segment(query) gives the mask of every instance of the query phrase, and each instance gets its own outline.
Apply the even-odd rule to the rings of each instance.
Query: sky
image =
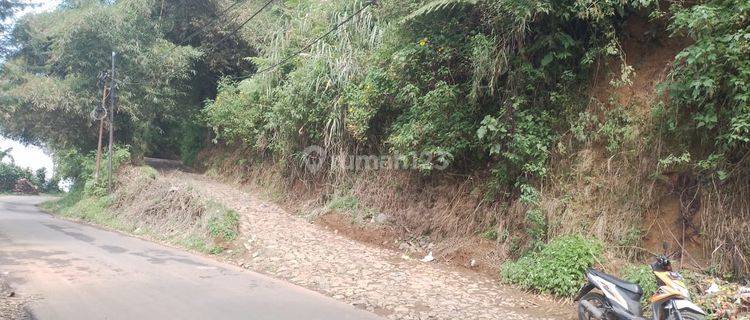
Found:
[[[18,142],[0,136],[0,149],[12,148],[10,154],[15,164],[24,168],[29,168],[33,171],[42,167],[46,168],[49,177],[53,172],[53,163],[49,154],[44,150],[37,146],[30,145],[26,146]],[[11,163],[10,159],[6,158],[2,162]]]
[[[46,168],[49,176],[53,174],[53,162],[48,152],[37,146],[29,145],[24,145],[18,142],[0,136],[0,147],[4,150],[8,148],[13,148],[10,154],[14,159],[15,163],[21,167],[33,169],[32,171],[42,167]],[[26,14],[50,11],[57,7],[61,1],[59,0],[49,0],[45,1],[37,0],[27,0],[26,3],[36,4],[36,6],[26,8],[17,15],[18,18]],[[10,162],[9,158],[4,160],[4,162]]]
[[[19,17],[25,14],[32,13],[45,12],[50,11],[57,7],[60,4],[61,0],[26,0],[25,3],[35,4],[36,6],[25,9],[19,13]]]

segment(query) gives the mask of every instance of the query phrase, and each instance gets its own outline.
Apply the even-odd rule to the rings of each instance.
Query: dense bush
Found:
[[[717,173],[722,180],[732,171],[737,175],[746,175],[750,165],[750,78],[750,2],[742,0],[705,0],[691,6],[674,5],[671,27],[674,34],[688,36],[694,42],[677,55],[668,85],[670,102],[665,109],[656,108],[669,137],[674,137],[691,147],[693,154],[692,160],[702,169]]]
[[[30,170],[21,168],[14,164],[0,163],[0,192],[12,192],[17,181],[22,178],[26,179],[34,183],[35,180]]]
[[[96,167],[96,152],[93,151],[86,155],[82,155],[76,151],[72,150],[64,153],[58,153],[54,158],[58,177],[64,179],[71,179],[73,182],[72,191],[83,191],[87,194],[92,195],[103,195],[107,193],[108,169],[109,155],[104,151],[101,161],[100,174],[99,179],[94,179]],[[125,163],[131,159],[130,146],[115,146],[114,151],[114,155],[112,163],[115,170],[121,165]]]
[[[501,276],[504,281],[517,284],[526,289],[563,296],[573,296],[585,281],[584,272],[599,259],[603,249],[602,245],[598,240],[586,238],[578,235],[571,235],[558,238],[543,246],[539,250],[531,252],[517,261],[509,261],[504,263],[501,268]]]
[[[622,279],[638,284],[643,290],[642,303],[646,304],[649,297],[655,293],[658,288],[655,277],[649,265],[627,265],[621,272]]]
[[[203,114],[219,140],[239,140],[257,148],[261,156],[270,154],[280,159],[291,159],[311,143],[344,153],[366,150],[404,155],[439,154],[451,164],[450,170],[473,170],[490,162],[494,181],[489,184],[503,194],[516,195],[521,186],[545,175],[551,147],[557,138],[568,114],[576,114],[584,106],[583,91],[590,67],[597,58],[620,55],[614,25],[626,17],[629,8],[650,3],[594,1],[585,5],[579,1],[494,2],[490,1],[383,1],[337,31],[337,37],[327,38],[304,54],[269,73],[236,83],[223,82],[216,99],[208,104]],[[251,35],[263,34],[272,39],[263,50],[266,59],[254,59],[261,67],[280,59],[285,53],[303,45],[297,39],[314,38],[360,6],[341,1],[326,2],[302,1],[285,4],[291,12],[307,12],[303,15],[273,11],[274,23],[291,31],[279,35],[278,28],[252,29]],[[429,174],[437,163],[415,158],[419,170]],[[288,28],[300,25],[316,27]]]

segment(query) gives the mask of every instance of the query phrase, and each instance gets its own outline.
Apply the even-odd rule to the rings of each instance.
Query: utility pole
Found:
[[[102,147],[103,133],[104,125],[106,117],[106,101],[108,90],[107,85],[105,79],[103,86],[102,100],[100,106],[105,113],[100,119],[96,113],[99,109],[99,107],[92,112],[92,118],[98,119],[100,123],[99,130],[98,140],[98,144],[96,158],[95,180],[98,184],[100,174],[102,151]]]
[[[113,152],[114,130],[114,117],[115,95],[116,82],[115,71],[115,63],[116,53],[113,51],[111,55],[111,63],[110,86],[109,94],[110,99],[109,114],[109,138],[108,155],[109,153],[108,162],[108,190],[111,194],[112,190],[112,185],[113,165],[112,161],[114,155]]]

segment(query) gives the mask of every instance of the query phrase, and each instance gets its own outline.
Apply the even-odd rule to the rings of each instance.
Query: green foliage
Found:
[[[457,7],[464,6],[476,5],[480,0],[435,0],[431,1],[413,12],[404,18],[406,21],[420,18],[440,12],[446,10],[456,9]]]
[[[194,166],[198,153],[203,147],[203,137],[205,134],[205,129],[194,121],[186,121],[180,125],[180,132],[179,147],[180,157],[183,163],[187,166]]]
[[[357,197],[348,193],[334,195],[330,201],[326,206],[328,210],[334,210],[340,213],[350,215],[352,222],[358,223],[373,217],[373,210],[362,204]]]
[[[635,134],[631,119],[630,118],[622,107],[618,107],[607,111],[605,115],[605,122],[601,124],[597,134],[603,137],[606,143],[605,149],[612,153],[620,151],[625,144],[634,140]]]
[[[734,174],[744,175],[749,166],[748,155],[750,144],[750,58],[750,21],[747,17],[750,12],[750,2],[739,0],[706,0],[691,6],[673,5],[670,29],[676,34],[689,36],[694,42],[677,55],[670,79],[667,84],[671,103],[658,112],[666,134],[702,152],[692,160],[698,162],[712,155],[720,161],[712,161],[715,166],[713,170],[731,167],[744,169]]]
[[[226,207],[220,203],[213,201],[209,201],[206,205],[210,217],[207,224],[207,228],[210,235],[214,238],[224,242],[230,242],[237,238],[239,223],[239,215],[237,212]]]
[[[648,298],[654,294],[658,288],[654,275],[650,267],[646,265],[627,265],[621,272],[622,278],[630,282],[636,283],[643,289],[642,304],[646,305],[648,301]]]
[[[391,109],[393,97],[397,94],[396,81],[390,77],[386,70],[379,68],[370,69],[361,82],[351,82],[345,89],[343,95],[343,102],[348,106],[346,120],[346,129],[350,136],[358,143],[379,143],[386,134],[382,131],[394,120],[388,115],[397,111]]]
[[[95,1],[83,1],[46,14],[34,15],[19,22],[14,32],[14,38],[19,48],[6,63],[0,75],[1,97],[6,102],[0,110],[3,115],[3,134],[31,143],[43,143],[56,151],[63,148],[89,151],[96,146],[97,125],[92,125],[89,114],[102,101],[102,90],[97,84],[100,73],[109,68],[111,52],[117,52],[118,79],[122,82],[117,89],[118,116],[117,121],[119,140],[139,146],[146,131],[159,119],[189,115],[179,102],[187,95],[183,84],[189,78],[193,62],[200,57],[200,52],[190,47],[178,47],[166,41],[157,19],[151,19],[151,12],[158,4],[151,0],[130,0],[117,2],[111,5]],[[136,81],[139,85],[129,84]]]
[[[7,34],[12,25],[11,19],[21,10],[29,6],[30,4],[26,2],[17,0],[5,0],[0,2],[0,59],[1,59],[12,50],[10,40]]]
[[[282,165],[296,163],[300,151],[312,144],[332,147],[343,142],[347,123],[341,113],[346,111],[343,94],[346,88],[357,88],[349,80],[364,73],[359,59],[370,52],[375,45],[380,42],[380,30],[375,24],[370,11],[366,10],[359,19],[345,25],[338,31],[337,37],[329,37],[305,54],[268,74],[260,75],[236,84],[222,83],[216,98],[208,104],[203,113],[206,121],[216,135],[215,141],[240,141],[255,148],[261,155],[274,154]],[[286,10],[271,10],[265,18],[269,23],[260,30],[250,28],[253,33],[260,33],[264,39],[274,39],[264,48],[268,55],[268,59],[252,59],[261,67],[272,64],[288,54],[306,45],[309,38],[314,38],[344,18],[340,12],[358,8],[340,1],[324,2],[302,1],[284,4]],[[279,30],[292,30],[288,33],[279,33]]]
[[[623,246],[635,246],[639,244],[645,235],[643,230],[635,226],[631,226],[623,236],[617,241],[618,245]]]
[[[73,149],[66,152],[56,154],[54,159],[58,177],[68,179],[72,179],[74,183],[72,189],[77,190],[83,190],[88,195],[103,196],[107,194],[108,168],[109,155],[105,152],[102,157],[99,179],[94,179],[96,168],[96,152],[93,151],[86,155],[82,155]],[[116,170],[131,159],[131,155],[129,146],[115,146],[114,151],[114,157],[112,158],[113,170]]]
[[[43,189],[45,185],[47,181],[46,175],[47,176],[46,168],[42,167],[41,167],[34,172],[33,183],[38,186],[39,186]]]
[[[332,37],[268,75],[260,75],[236,84],[222,82],[217,98],[209,103],[204,112],[205,119],[216,135],[216,140],[241,141],[256,148],[261,156],[271,155],[287,164],[296,164],[295,158],[301,150],[312,144],[340,150],[383,150],[413,158],[420,170],[429,174],[438,164],[416,155],[443,155],[454,170],[477,168],[490,162],[498,194],[510,194],[519,187],[545,175],[551,146],[558,137],[556,129],[571,110],[577,112],[583,105],[580,83],[588,77],[588,66],[598,57],[620,54],[611,25],[625,18],[627,3],[605,1],[562,3],[542,1],[524,2],[439,1],[384,2],[376,9],[366,10],[362,16],[338,30],[338,43]],[[306,12],[304,16],[274,12],[271,21],[292,32],[281,37],[273,26],[267,36],[273,39],[265,49],[267,58],[252,60],[262,66],[301,45],[296,39],[313,38],[339,19],[335,12],[351,11],[352,7],[340,1],[322,3],[305,2],[284,4],[289,12]],[[288,26],[306,25],[303,29]]]
[[[514,127],[510,128],[505,118],[506,111],[502,110],[499,117],[486,116],[482,122],[482,126],[477,131],[478,138],[486,144],[489,154],[504,160],[502,164],[494,169],[493,174],[505,184],[511,184],[522,183],[524,178],[533,177],[543,177],[546,173],[546,163],[549,156],[548,147],[556,137],[549,126],[549,118],[545,112],[538,115],[529,110],[519,111],[515,114]],[[521,102],[517,102],[507,109],[518,107]]]
[[[603,249],[602,245],[598,240],[586,238],[578,235],[571,235],[558,238],[553,240],[536,251],[531,252],[516,261],[506,261],[501,268],[501,277],[505,281],[519,285],[526,289],[568,297],[574,295],[585,281],[584,274],[586,269],[592,266],[599,258]]]
[[[80,189],[73,189],[58,200],[47,202],[43,205],[46,209],[65,217],[76,219],[116,229],[127,229],[126,224],[110,211],[108,209],[111,199],[106,196],[92,196],[86,195],[84,191]]]
[[[460,103],[460,92],[457,86],[441,82],[436,84],[434,89],[416,98],[413,105],[396,120],[392,132],[387,142],[393,152],[397,154],[407,154],[411,153],[445,155],[450,159],[455,155],[462,155],[471,150],[473,139],[471,137],[476,130],[475,111],[470,107],[456,108]],[[430,170],[440,163],[430,162],[420,157],[416,159],[418,167],[423,170]]]
[[[242,58],[256,53],[243,38],[224,32],[235,28],[235,17],[216,17],[228,5],[221,1],[152,0],[94,1],[86,0],[66,3],[50,13],[27,15],[17,24],[11,36],[13,50],[0,71],[0,108],[2,133],[11,138],[37,144],[43,144],[55,153],[75,150],[85,154],[94,149],[99,126],[90,119],[90,112],[101,103],[103,91],[98,81],[101,73],[109,69],[111,52],[116,52],[117,81],[116,141],[131,145],[133,154],[173,158],[180,157],[187,163],[193,163],[198,149],[203,148],[202,127],[196,120],[205,99],[215,96],[217,80],[223,76],[241,75],[253,70],[251,62]],[[1,15],[6,16],[5,5],[17,6],[15,1],[3,1]],[[224,20],[220,27],[206,27],[216,19]],[[226,37],[220,47],[213,47],[214,42]]]
[[[493,228],[481,233],[480,236],[483,238],[494,241],[497,240],[498,240],[498,232],[496,228]]]
[[[355,196],[348,194],[344,195],[335,197],[326,205],[329,209],[345,211],[354,211],[359,210],[360,206],[359,200]]]
[[[21,168],[14,164],[0,163],[0,192],[11,192],[13,189],[17,181],[22,178],[26,179],[33,183],[36,182],[29,170]]]

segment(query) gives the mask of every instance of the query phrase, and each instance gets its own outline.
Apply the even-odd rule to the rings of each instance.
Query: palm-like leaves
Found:
[[[0,161],[4,160],[6,158],[10,159],[11,163],[14,163],[14,159],[12,155],[11,156],[12,147],[8,147],[10,148],[4,149],[5,150],[0,149]]]
[[[419,8],[404,18],[403,22],[406,22],[422,17],[434,14],[434,13],[449,10],[453,10],[464,7],[476,5],[481,0],[436,0],[430,2]]]

